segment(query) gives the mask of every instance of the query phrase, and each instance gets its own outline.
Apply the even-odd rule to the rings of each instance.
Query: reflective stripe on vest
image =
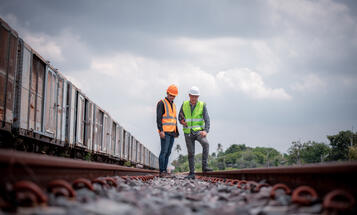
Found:
[[[163,131],[166,132],[174,132],[176,129],[176,108],[174,103],[172,103],[172,109],[169,102],[166,98],[162,100],[164,104],[164,107],[165,111],[162,118]]]
[[[203,117],[203,112],[204,102],[198,101],[193,111],[191,109],[190,103],[189,101],[185,101],[183,104],[183,110],[185,118],[187,125],[187,127],[183,127],[183,129],[184,133],[188,134],[192,131],[191,130],[195,131],[199,131],[204,130],[204,127],[205,123]]]

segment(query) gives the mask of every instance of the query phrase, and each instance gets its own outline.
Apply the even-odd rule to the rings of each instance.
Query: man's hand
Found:
[[[207,136],[207,132],[205,131],[201,131],[200,134],[202,137],[206,137]]]
[[[186,127],[187,127],[187,122],[186,124],[185,120],[181,120],[180,123]]]
[[[160,138],[163,139],[165,138],[165,135],[164,131],[160,131],[162,132],[159,132]]]

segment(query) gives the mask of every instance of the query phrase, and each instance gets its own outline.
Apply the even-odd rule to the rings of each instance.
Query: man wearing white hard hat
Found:
[[[189,96],[190,100],[184,102],[181,107],[179,115],[179,122],[183,125],[183,129],[187,148],[188,152],[188,157],[190,173],[186,178],[191,179],[195,179],[195,173],[194,175],[195,166],[194,162],[195,150],[195,141],[197,140],[201,145],[203,149],[202,158],[202,172],[212,171],[212,169],[208,168],[207,163],[208,156],[209,150],[209,143],[206,136],[209,131],[210,125],[210,121],[206,105],[203,101],[198,101],[200,94],[199,88],[195,86],[192,86],[189,92]]]

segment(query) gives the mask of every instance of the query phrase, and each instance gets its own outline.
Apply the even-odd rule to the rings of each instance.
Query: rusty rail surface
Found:
[[[0,185],[4,185],[6,183],[14,183],[20,180],[32,181],[39,185],[48,183],[54,180],[59,179],[65,180],[70,182],[80,178],[86,178],[90,180],[93,180],[99,177],[114,176],[136,176],[155,175],[159,172],[155,170],[140,169],[115,165],[91,162],[80,160],[76,160],[45,155],[8,150],[0,150],[0,171],[2,176],[0,178]]]
[[[333,190],[338,189],[347,190],[356,197],[357,195],[357,162],[342,162],[340,163],[334,163],[320,164],[285,167],[263,168],[247,169],[227,171],[218,171],[202,173],[203,172],[197,173],[198,176],[202,176],[225,179],[234,179],[248,181],[254,181],[258,182],[263,180],[267,183],[271,185],[282,183],[291,188],[295,188],[304,185],[312,187],[319,193],[323,195]]]

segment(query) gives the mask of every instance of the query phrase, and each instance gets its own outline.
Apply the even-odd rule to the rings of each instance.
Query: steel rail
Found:
[[[357,162],[341,162],[337,163],[330,163],[307,165],[284,167],[262,168],[246,169],[226,171],[202,172],[197,173],[198,176],[202,176],[220,178],[253,181],[259,182],[264,180],[267,183],[272,185],[280,183],[284,183],[291,188],[295,188],[302,185],[307,185],[313,187],[318,192],[323,195],[335,189],[343,189],[349,191],[355,196],[357,196]]]
[[[40,185],[45,185],[54,180],[59,179],[65,180],[70,182],[80,178],[86,178],[90,180],[93,180],[99,177],[114,176],[134,176],[154,175],[158,174],[158,171],[128,167],[110,164],[106,164],[66,158],[56,157],[32,153],[15,151],[13,150],[6,150],[0,149],[0,169],[1,175],[0,180],[0,184],[4,185],[6,183],[14,183],[20,180],[25,180],[32,181]]]

